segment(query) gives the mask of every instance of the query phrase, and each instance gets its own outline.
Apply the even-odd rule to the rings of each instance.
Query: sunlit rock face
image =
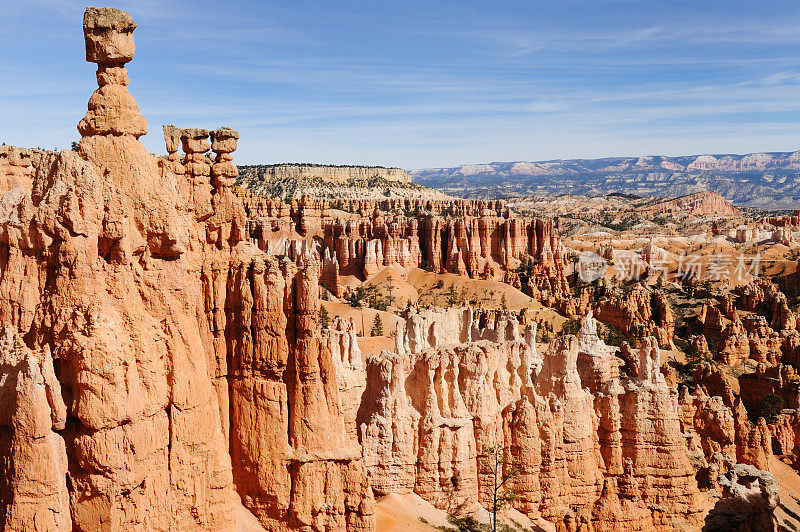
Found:
[[[368,279],[387,266],[406,268],[422,267],[436,273],[450,272],[476,279],[496,279],[520,286],[516,270],[527,258],[534,262],[531,295],[553,298],[566,298],[569,291],[565,275],[567,261],[566,249],[557,235],[552,221],[526,217],[509,217],[509,212],[498,202],[454,200],[451,204],[440,202],[362,202],[349,206],[360,215],[342,217],[325,201],[303,196],[287,205],[275,199],[249,197],[245,198],[249,235],[261,249],[274,251],[279,254],[294,255],[301,251],[296,246],[314,247],[319,256],[336,263],[336,273],[324,269],[322,274],[332,292],[339,295],[335,277],[345,273]]]
[[[214,130],[165,128],[169,157],[161,159],[149,155],[138,139],[148,127],[128,89],[127,63],[134,57],[133,21],[127,13],[107,8],[88,8],[84,20],[88,61],[98,63],[98,86],[78,127],[82,135],[77,151],[35,154],[10,150],[3,162],[2,267],[0,319],[6,327],[0,356],[4,413],[0,419],[0,458],[4,472],[0,488],[0,529],[21,530],[233,530],[242,500],[266,527],[311,530],[374,530],[372,495],[358,446],[348,443],[339,402],[335,367],[316,323],[318,274],[316,265],[280,264],[245,241],[245,206],[230,190],[237,171],[231,160],[239,133],[229,129]],[[203,154],[211,148],[217,154],[210,165]]]
[[[592,316],[588,316],[579,336],[556,337],[541,358],[520,333],[517,321],[500,311],[490,318],[475,316],[470,309],[435,310],[410,308],[397,332],[396,351],[366,358],[368,383],[358,415],[359,435],[368,469],[379,494],[414,492],[436,505],[452,512],[467,512],[479,505],[489,505],[492,483],[486,464],[487,448],[500,447],[517,472],[512,482],[519,495],[512,505],[532,518],[542,517],[563,524],[568,515],[604,530],[656,530],[674,521],[698,526],[702,519],[694,470],[688,460],[677,391],[668,385],[662,371],[657,339],[649,338],[634,354],[633,376],[620,379],[612,351],[597,336]],[[726,448],[735,454],[733,419],[729,413],[730,434],[705,434],[708,439],[728,439]]]

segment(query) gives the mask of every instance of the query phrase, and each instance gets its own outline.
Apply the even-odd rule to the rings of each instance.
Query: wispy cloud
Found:
[[[159,124],[172,122],[187,126],[231,125],[243,133],[236,159],[245,162],[299,160],[396,164],[404,167],[447,166],[473,161],[542,159],[623,154],[779,150],[796,145],[800,127],[800,100],[797,96],[800,32],[800,6],[787,0],[764,5],[745,20],[736,12],[629,0],[585,0],[444,4],[386,3],[346,2],[263,3],[247,0],[222,6],[206,1],[118,0],[110,5],[131,11],[137,21],[137,57],[131,64],[131,90],[154,131],[143,139],[150,150],[162,151]],[[80,25],[84,6],[68,0],[6,0],[0,24],[0,46],[8,75],[0,86],[0,141],[62,148],[77,136],[76,127],[94,85],[93,66],[84,63]]]
[[[788,71],[784,71],[768,75],[758,80],[761,84],[768,85],[774,85],[788,83],[795,84],[800,83],[800,72]]]

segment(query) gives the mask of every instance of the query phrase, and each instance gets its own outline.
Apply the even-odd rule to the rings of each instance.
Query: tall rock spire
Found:
[[[102,177],[103,192],[112,197],[118,208],[107,211],[104,227],[111,229],[101,237],[101,244],[111,258],[123,262],[147,249],[153,255],[175,257],[183,253],[187,246],[186,224],[177,217],[177,205],[180,199],[174,188],[165,186],[167,167],[159,164],[147,151],[138,138],[147,133],[147,124],[135,100],[128,90],[128,72],[124,65],[133,59],[135,52],[133,33],[136,25],[128,13],[116,9],[88,7],[85,12],[83,24],[87,61],[97,64],[97,80],[99,87],[89,99],[87,113],[77,126],[82,138],[79,144],[79,154],[94,165],[98,175]]]
[[[128,13],[116,9],[88,7],[85,12],[83,25],[86,47],[86,61],[98,64],[97,74],[98,88],[90,99],[86,116],[79,122],[78,129],[83,136],[112,134],[117,135],[131,135],[137,138],[147,133],[147,122],[140,112],[136,102],[127,89],[128,81],[128,70],[123,66],[134,58],[135,48],[133,35],[136,25]]]

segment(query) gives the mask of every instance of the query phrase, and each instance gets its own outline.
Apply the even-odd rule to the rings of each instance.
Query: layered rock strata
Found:
[[[410,182],[411,178],[404,169],[395,168],[350,166],[305,165],[280,164],[265,167],[260,179],[273,180],[307,178],[317,178],[334,183],[345,183],[349,180],[367,180],[373,178],[379,178],[389,181]]]

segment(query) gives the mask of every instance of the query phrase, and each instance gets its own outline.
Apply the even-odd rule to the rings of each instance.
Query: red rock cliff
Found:
[[[246,241],[244,205],[231,189],[237,170],[231,161],[238,134],[226,128],[211,132],[214,164],[207,163],[208,131],[165,127],[169,157],[154,159],[138,140],[148,127],[128,89],[127,63],[134,57],[133,21],[127,13],[110,8],[88,8],[84,20],[87,60],[97,63],[98,86],[78,127],[82,137],[77,151],[37,155],[32,172],[7,171],[1,205],[0,319],[7,327],[0,353],[3,374],[0,424],[0,462],[5,470],[0,486],[0,528],[7,530],[233,530],[240,497],[265,526],[303,530],[374,530],[372,495],[358,448],[347,443],[332,356],[317,332],[317,266],[280,264]],[[179,141],[186,156],[177,155]]]

